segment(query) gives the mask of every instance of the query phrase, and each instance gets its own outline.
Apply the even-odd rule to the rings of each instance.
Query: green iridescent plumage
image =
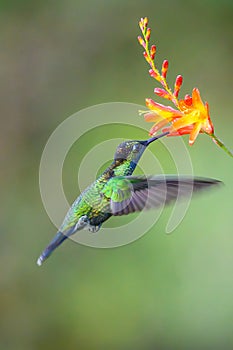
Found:
[[[57,234],[54,238],[42,253],[37,261],[38,266],[42,264],[44,260],[48,258],[54,249],[55,249],[68,237],[78,231],[86,227],[92,232],[98,231],[102,224],[113,215],[115,216],[124,215],[146,209],[158,207],[178,198],[190,195],[191,191],[196,191],[221,183],[214,179],[171,176],[132,176],[133,171],[146,148],[150,143],[167,134],[165,133],[145,141],[131,141],[123,142],[118,146],[112,163],[97,180],[86,189],[74,202],[68,212]]]
[[[75,201],[68,212],[62,225],[59,230],[65,234],[67,234],[71,228],[75,226],[79,218],[85,215],[87,215],[89,219],[89,225],[98,227],[107,219],[111,216],[110,205],[110,198],[112,193],[116,195],[114,191],[116,187],[120,188],[122,187],[122,198],[119,198],[119,201],[124,199],[124,197],[128,194],[123,191],[128,189],[126,187],[125,190],[122,186],[124,182],[124,176],[131,175],[134,170],[141,155],[146,147],[142,143],[138,148],[138,141],[130,141],[122,143],[118,147],[113,162],[96,181],[85,190],[83,192]],[[134,152],[132,151],[134,146],[137,146]],[[111,181],[114,177],[116,180],[114,183]]]

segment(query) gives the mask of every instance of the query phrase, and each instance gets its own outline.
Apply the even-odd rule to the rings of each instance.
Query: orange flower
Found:
[[[144,115],[145,121],[150,122],[155,122],[155,123],[149,132],[151,136],[153,135],[159,130],[167,124],[172,121],[183,116],[182,112],[179,111],[169,106],[165,106],[161,104],[157,103],[151,99],[147,98],[146,103],[147,107],[152,111],[148,112]],[[167,131],[171,132],[171,129]]]
[[[150,38],[151,30],[148,26],[148,18],[146,17],[140,20],[139,25],[141,30],[142,36],[138,36],[139,44],[143,47],[144,51],[143,54],[150,67],[149,73],[151,77],[161,84],[162,88],[155,88],[154,93],[158,96],[166,99],[170,101],[175,105],[176,109],[157,103],[151,99],[146,99],[146,104],[150,111],[146,112],[140,111],[140,114],[143,114],[146,122],[156,122],[150,130],[150,135],[154,135],[158,130],[162,129],[163,132],[169,132],[168,136],[177,136],[186,134],[190,134],[189,144],[193,145],[199,133],[205,133],[209,135],[215,143],[233,158],[233,153],[220,141],[214,133],[214,128],[209,115],[209,107],[207,103],[203,103],[200,96],[199,90],[196,88],[193,89],[192,96],[186,95],[184,100],[179,100],[178,97],[183,81],[182,75],[177,75],[173,89],[170,88],[166,79],[168,70],[168,60],[163,61],[161,69],[159,69],[155,63],[155,57],[157,49],[155,45],[150,45]]]
[[[192,93],[192,97],[188,95],[185,96],[184,100],[179,100],[178,103],[179,110],[174,109],[157,103],[150,99],[146,99],[146,104],[148,108],[152,111],[145,114],[145,120],[149,122],[153,121],[155,122],[154,126],[150,129],[150,134],[155,134],[159,129],[163,128],[166,124],[171,123],[171,125],[167,127],[162,130],[164,132],[168,130],[170,134],[167,136],[175,136],[187,134],[190,134],[189,143],[191,146],[194,143],[199,133],[202,132],[212,135],[214,131],[213,125],[209,115],[208,103],[203,104],[200,95],[198,88],[194,88]]]

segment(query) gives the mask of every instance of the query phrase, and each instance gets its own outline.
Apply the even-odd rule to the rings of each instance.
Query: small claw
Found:
[[[98,232],[101,226],[101,225],[96,226],[92,226],[90,224],[88,228],[89,232],[94,233]]]

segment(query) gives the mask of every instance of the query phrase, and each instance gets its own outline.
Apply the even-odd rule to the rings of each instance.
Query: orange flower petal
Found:
[[[155,112],[159,115],[169,120],[172,120],[173,118],[182,117],[183,115],[180,111],[176,110],[169,106],[165,106],[161,104],[157,103],[151,99],[146,99],[146,104],[148,108]]]
[[[150,130],[149,134],[152,136],[153,135],[159,130],[167,124],[169,122],[165,119],[161,120],[158,124],[157,122],[155,125],[154,124]]]
[[[195,123],[199,121],[198,120],[197,116],[196,116],[192,114],[188,114],[179,119],[173,122],[173,127],[176,131],[177,130],[181,128],[186,127]]]
[[[201,129],[201,125],[202,127],[201,123],[196,123],[193,128],[193,129],[190,134],[189,142],[190,146],[191,144],[192,146],[195,141]]]
[[[191,125],[184,127],[177,130],[174,130],[172,126],[168,127],[162,129],[162,132],[169,132],[168,137],[171,136],[179,136],[187,134],[191,134],[192,130],[193,132],[194,126],[195,125]],[[203,133],[202,129],[201,131],[200,129],[200,133]]]
[[[187,134],[191,134],[192,130],[193,132],[194,126],[195,125],[189,125],[189,126],[175,130],[172,128],[172,126],[164,128],[162,130],[163,134],[165,132],[169,132],[168,137],[171,136],[181,136]],[[201,129],[200,132],[201,133],[205,132]]]
[[[192,92],[192,105],[193,109],[195,109],[199,110],[199,112],[205,115],[206,113],[206,109],[204,105],[200,96],[200,93],[198,89],[196,88],[194,88]]]
[[[144,118],[146,122],[158,122],[164,119],[161,115],[159,115],[155,112],[152,111],[144,114]]]

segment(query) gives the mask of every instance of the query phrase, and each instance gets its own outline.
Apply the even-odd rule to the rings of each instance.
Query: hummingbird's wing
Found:
[[[110,206],[111,214],[116,216],[122,215],[126,215],[130,213],[141,211],[145,209],[160,207],[178,199],[191,196],[193,192],[197,192],[221,184],[221,182],[217,180],[208,178],[202,178],[186,176],[164,176],[152,176],[148,177],[142,176],[136,176],[114,177],[110,180],[109,180],[107,185],[103,190],[103,195],[110,199]]]

